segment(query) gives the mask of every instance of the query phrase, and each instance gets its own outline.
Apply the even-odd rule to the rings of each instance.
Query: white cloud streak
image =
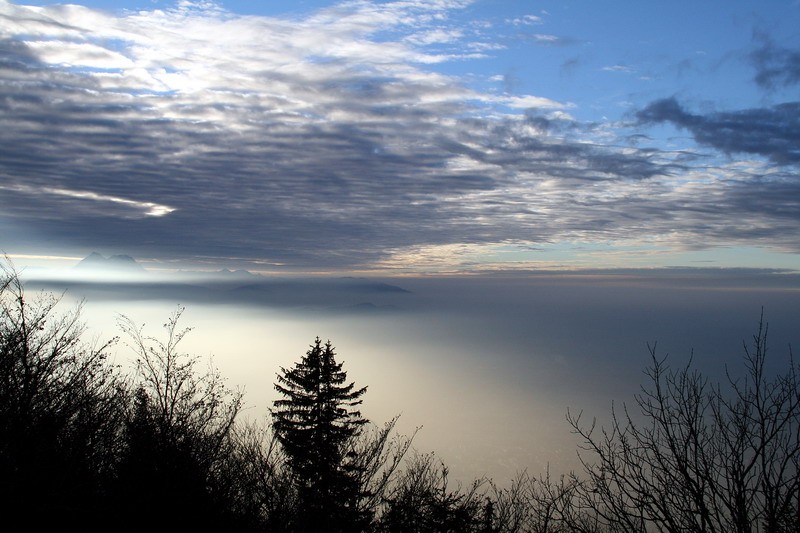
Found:
[[[114,196],[104,195],[89,191],[74,190],[46,187],[38,188],[21,185],[6,186],[0,185],[0,190],[12,191],[29,195],[49,195],[71,199],[84,200],[93,204],[92,209],[99,209],[96,204],[110,204],[130,208],[141,216],[156,217],[161,217],[169,214],[175,211],[175,208],[153,202],[143,202]],[[106,214],[101,211],[99,214]]]

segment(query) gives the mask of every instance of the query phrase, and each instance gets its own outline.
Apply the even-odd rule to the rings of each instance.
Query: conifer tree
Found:
[[[334,349],[329,340],[324,345],[317,337],[305,356],[291,369],[281,368],[275,387],[284,397],[275,401],[271,411],[275,435],[284,449],[295,478],[301,511],[298,517],[298,529],[309,532],[322,531],[358,531],[365,517],[359,515],[358,507],[359,489],[355,452],[348,446],[366,422],[357,408],[367,387],[357,388],[353,382],[347,383],[347,373],[342,368],[343,364],[336,362]]]

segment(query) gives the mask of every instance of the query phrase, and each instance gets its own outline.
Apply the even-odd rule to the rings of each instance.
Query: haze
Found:
[[[245,388],[248,418],[263,420],[276,395],[272,386],[279,367],[291,367],[317,335],[333,341],[353,380],[368,387],[364,413],[378,425],[400,413],[399,431],[409,434],[422,425],[415,442],[419,452],[435,451],[452,469],[454,478],[465,481],[485,475],[504,483],[521,470],[565,472],[576,466],[576,443],[564,418],[568,408],[605,420],[613,403],[631,402],[644,380],[643,370],[650,362],[646,343],[655,343],[676,367],[687,363],[692,353],[694,366],[721,380],[727,368],[739,372],[743,348],[757,328],[762,306],[770,326],[771,362],[778,368],[786,363],[800,313],[800,276],[752,271],[626,271],[579,273],[548,272],[477,277],[331,278],[233,278],[229,274],[138,276],[123,283],[75,281],[44,279],[31,270],[30,288],[66,289],[67,301],[83,299],[84,315],[92,334],[104,339],[118,334],[115,322],[124,313],[157,337],[164,320],[181,305],[187,307],[182,323],[195,329],[185,340],[184,350],[213,360],[232,385]],[[130,353],[121,343],[117,351],[118,363],[129,366]]]

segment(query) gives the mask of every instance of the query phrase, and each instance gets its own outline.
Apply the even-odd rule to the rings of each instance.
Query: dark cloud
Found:
[[[763,156],[780,165],[792,165],[800,163],[800,146],[797,141],[800,137],[800,102],[792,102],[780,104],[771,107],[722,112],[715,112],[704,115],[694,114],[686,110],[675,98],[671,97],[653,102],[636,114],[639,121],[644,124],[668,122],[690,131],[699,144],[712,147],[728,154],[746,153]]]
[[[750,53],[750,60],[756,69],[755,82],[764,89],[772,90],[782,87],[787,87],[800,84],[800,51],[781,47],[772,42],[768,34],[764,32],[756,32],[756,40],[758,47]]]
[[[572,57],[567,59],[561,64],[560,71],[562,76],[569,76],[573,75],[576,70],[582,63],[581,58],[577,57]]]

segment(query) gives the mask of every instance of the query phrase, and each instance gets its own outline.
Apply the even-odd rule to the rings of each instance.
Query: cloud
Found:
[[[784,171],[759,163],[745,169],[732,164],[712,176],[690,165],[702,154],[663,151],[616,141],[608,126],[579,123],[565,112],[573,105],[537,95],[501,95],[473,90],[463,80],[437,72],[430,66],[469,57],[472,34],[455,26],[449,17],[470,2],[371,2],[353,0],[300,17],[237,16],[213,4],[183,2],[173,8],[112,15],[75,6],[33,8],[0,2],[0,197],[4,227],[24,227],[44,241],[70,248],[99,249],[142,256],[213,262],[227,258],[245,265],[276,263],[299,269],[367,268],[411,255],[413,250],[510,242],[545,243],[567,238],[594,241],[660,240],[679,247],[698,242],[711,246],[751,239],[789,249],[800,249],[800,236],[786,224],[796,211],[794,184]],[[797,120],[782,128],[771,120],[797,110],[787,106],[766,117],[758,151],[728,131],[730,150],[765,155],[782,163],[797,156],[787,144]],[[673,121],[707,134],[727,120],[743,130],[749,118],[743,115],[693,116],[676,104],[653,105],[642,112],[642,121]]]
[[[548,46],[570,46],[582,42],[577,39],[549,34],[542,34],[538,33],[527,36],[532,41],[537,44]]]
[[[417,45],[426,45],[442,43],[450,43],[458,41],[463,35],[463,31],[459,30],[453,30],[435,29],[419,34],[415,34],[406,38],[407,41]]]
[[[525,16],[508,19],[507,22],[516,26],[537,25],[543,22],[541,17],[534,15],[523,15]]]
[[[60,64],[66,66],[76,66],[89,68],[115,70],[133,67],[133,62],[123,55],[93,44],[79,43],[74,43],[67,41],[56,41],[30,41],[26,43],[31,50],[41,61],[51,64]]]
[[[758,108],[725,112],[715,112],[704,115],[693,114],[688,111],[673,97],[653,102],[637,113],[637,117],[643,124],[667,122],[690,131],[699,144],[712,147],[728,154],[742,153],[763,156],[779,165],[792,165],[800,163],[800,148],[796,140],[800,137],[800,102],[789,102],[766,108]]]
[[[636,70],[629,66],[617,64],[614,65],[602,67],[601,71],[609,72],[632,73]]]
[[[764,89],[772,90],[782,87],[790,87],[800,83],[800,50],[794,50],[778,46],[770,39],[769,35],[763,32],[756,32],[756,39],[759,46],[751,52],[749,58],[756,70],[755,82]]]
[[[505,96],[497,99],[497,101],[505,104],[512,108],[525,109],[535,108],[536,109],[562,109],[575,106],[572,104],[567,104],[559,102],[546,98],[529,95],[524,95],[520,96]]]
[[[119,197],[102,195],[94,192],[45,187],[36,188],[23,185],[6,186],[0,185],[0,190],[10,191],[30,195],[42,195],[84,201],[86,211],[104,215],[108,214],[103,203],[132,209],[136,215],[141,216],[159,217],[168,215],[176,210],[172,207],[151,202],[142,202]]]

